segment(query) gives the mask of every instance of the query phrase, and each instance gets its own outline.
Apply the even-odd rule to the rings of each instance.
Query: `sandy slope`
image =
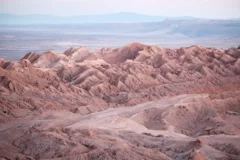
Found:
[[[41,114],[35,112],[23,119],[10,123],[1,126],[0,136],[1,146],[0,155],[6,158],[13,159],[13,157],[28,158],[43,159],[63,157],[66,159],[190,159],[239,159],[240,149],[239,141],[240,137],[239,121],[235,124],[225,120],[222,116],[226,113],[221,113],[218,106],[216,106],[216,100],[211,100],[207,94],[196,94],[194,95],[182,95],[170,98],[164,98],[161,100],[149,102],[131,107],[127,107],[113,108],[83,116],[67,111],[48,111]],[[230,117],[239,117],[239,115],[227,115]],[[223,102],[228,101],[225,98]],[[162,128],[155,128],[157,126]]]

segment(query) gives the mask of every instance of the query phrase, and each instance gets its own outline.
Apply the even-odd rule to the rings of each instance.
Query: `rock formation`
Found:
[[[199,46],[194,46],[176,49],[170,49],[136,43],[131,44],[118,49],[104,48],[98,51],[90,51],[84,47],[69,49],[62,54],[58,54],[52,51],[48,51],[42,54],[34,53],[29,53],[17,62],[0,59],[0,157],[8,159],[100,159],[239,159],[240,153],[240,49],[230,49],[226,50]]]

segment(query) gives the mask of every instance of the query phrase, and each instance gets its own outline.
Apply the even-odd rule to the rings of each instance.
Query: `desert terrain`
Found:
[[[28,53],[18,61],[11,61],[0,58],[0,156],[1,160],[33,160],[44,159],[67,160],[110,160],[114,159],[119,160],[202,160],[240,160],[240,48],[221,49],[212,47],[206,47],[194,45],[189,47],[182,47],[175,49],[137,43],[132,43],[118,48],[104,48],[94,51],[84,47],[72,47],[60,54],[53,51],[47,51],[42,54],[35,52]]]

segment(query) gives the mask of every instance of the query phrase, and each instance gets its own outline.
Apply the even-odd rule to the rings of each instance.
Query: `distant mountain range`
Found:
[[[95,15],[90,15],[70,16],[65,17],[63,16],[43,15],[38,14],[24,15],[4,14],[0,14],[0,24],[15,24],[19,25],[24,24],[22,25],[35,24],[69,24],[90,23],[126,23],[147,22],[159,22],[166,19],[189,20],[196,19],[198,18],[192,17],[187,17],[189,16],[183,17],[174,17],[156,16],[144,15],[135,13],[127,12],[122,12],[113,14]]]
[[[112,18],[110,18],[110,14],[108,20],[104,16],[100,16],[101,18],[96,19],[95,23],[93,22],[94,16],[90,16],[90,19],[79,18],[79,23],[77,23],[77,17],[65,21],[61,20],[62,17],[55,17],[54,21],[54,16],[38,15],[26,16],[25,19],[21,15],[18,19],[10,18],[4,21],[0,20],[0,28],[3,29],[13,28],[30,29],[44,30],[45,31],[50,29],[51,31],[56,30],[67,33],[75,33],[108,34],[117,34],[122,35],[123,33],[129,35],[143,35],[151,37],[157,37],[161,38],[165,37],[173,37],[177,38],[182,37],[190,37],[194,38],[199,37],[231,37],[240,36],[240,20],[217,20],[199,19],[191,17],[182,17],[170,19],[159,18],[159,22],[154,22],[154,18],[152,16],[151,22],[135,22],[138,18],[130,17],[124,19],[124,16],[119,16],[122,14],[115,14],[115,17],[122,17],[115,20],[115,22],[112,21],[114,16],[112,14]],[[141,20],[139,15],[139,21]],[[142,21],[145,19],[142,17]],[[157,17],[155,20],[157,21]],[[126,23],[131,22],[133,23]]]

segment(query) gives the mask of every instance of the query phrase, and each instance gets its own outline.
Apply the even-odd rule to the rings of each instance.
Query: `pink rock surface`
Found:
[[[136,43],[131,44],[118,49],[104,48],[98,51],[90,51],[84,47],[67,49],[62,55],[48,50],[45,54],[29,53],[17,62],[0,59],[0,157],[4,159],[145,159],[239,159],[240,149],[240,50],[236,49],[224,50],[199,46],[194,46],[177,49],[170,49]]]

